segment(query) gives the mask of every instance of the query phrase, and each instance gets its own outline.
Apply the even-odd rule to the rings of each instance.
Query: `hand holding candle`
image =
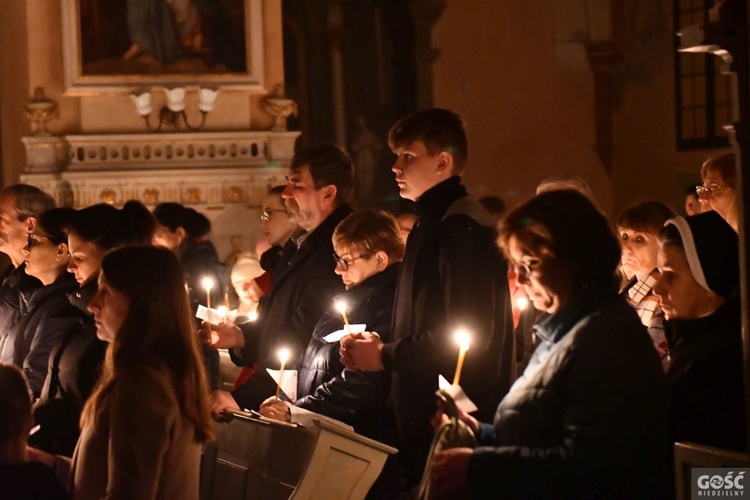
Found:
[[[202,285],[206,291],[206,307],[210,309],[211,308],[210,297],[210,292],[214,285],[214,280],[210,277],[207,276],[202,279]]]
[[[351,331],[350,326],[346,312],[348,308],[347,303],[343,300],[335,300],[334,306],[342,315],[345,327],[347,334],[351,335]]]
[[[455,332],[454,338],[459,347],[459,354],[455,373],[452,385],[457,386],[459,385],[461,373],[466,353],[468,351],[470,343],[470,338],[468,332],[465,330],[461,329]]]
[[[279,375],[276,392],[276,399],[279,399],[281,389],[281,385],[285,367],[285,365],[290,355],[289,349],[283,348],[278,351],[277,355],[280,362],[280,370]]]

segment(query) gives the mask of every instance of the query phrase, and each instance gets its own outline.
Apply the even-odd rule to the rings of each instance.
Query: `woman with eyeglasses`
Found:
[[[260,256],[261,267],[268,273],[272,273],[277,264],[283,247],[298,227],[295,223],[290,220],[282,195],[286,186],[282,185],[271,188],[263,200],[260,218],[260,228],[265,240],[271,247]],[[263,280],[259,281],[263,284]]]
[[[39,219],[43,221],[40,234],[31,233],[28,261],[31,265],[31,272],[51,273],[53,252],[56,272],[62,272],[72,283],[72,290],[61,297],[61,310],[47,316],[46,321],[55,325],[74,323],[56,341],[48,357],[49,367],[40,398],[34,410],[34,416],[41,429],[29,439],[31,445],[48,452],[71,457],[79,435],[79,421],[82,409],[98,380],[106,345],[97,338],[93,318],[87,309],[90,301],[97,291],[97,280],[103,257],[112,249],[121,246],[147,244],[152,238],[154,223],[149,211],[140,202],[130,201],[121,210],[106,204],[95,205],[76,211],[69,209],[57,209],[46,213]],[[57,254],[48,243],[56,242]],[[64,245],[65,255],[61,253]]]
[[[26,260],[26,273],[40,280],[43,286],[28,292],[20,292],[20,319],[15,345],[14,362],[23,369],[35,398],[39,398],[47,375],[49,356],[51,350],[71,325],[66,320],[56,321],[56,315],[69,306],[67,295],[76,288],[75,280],[67,273],[66,269],[69,258],[68,247],[64,227],[73,209],[52,209],[40,215],[33,233],[29,233],[27,246],[23,250]]]
[[[586,197],[572,190],[544,192],[515,209],[502,221],[499,244],[518,273],[518,279],[534,306],[551,315],[535,327],[541,341],[523,374],[497,408],[493,425],[481,424],[465,413],[461,417],[474,431],[480,446],[475,449],[459,448],[440,452],[433,458],[432,477],[436,488],[448,497],[489,498],[668,498],[671,467],[665,380],[656,352],[636,313],[617,292],[616,269],[620,261],[620,246],[606,219]]]
[[[739,210],[737,196],[735,191],[736,167],[734,153],[727,153],[707,160],[701,167],[701,177],[704,185],[695,188],[704,211],[714,210],[738,233],[738,214]]]

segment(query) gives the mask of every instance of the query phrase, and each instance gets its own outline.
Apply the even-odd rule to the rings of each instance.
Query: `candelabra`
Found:
[[[199,130],[204,126],[208,113],[212,111],[220,89],[209,87],[201,87],[197,90],[198,96],[198,109],[201,114],[201,121],[197,126],[191,125],[185,111],[185,101],[186,89],[183,87],[163,88],[167,103],[159,111],[159,121],[155,127],[151,125],[150,116],[152,112],[151,95],[152,89],[137,89],[130,93],[130,97],[134,104],[138,114],[144,118],[149,131],[159,132],[164,125],[170,126],[175,129],[180,128],[180,122],[189,130]]]

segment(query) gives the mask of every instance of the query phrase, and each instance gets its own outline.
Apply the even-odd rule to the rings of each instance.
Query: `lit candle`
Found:
[[[288,349],[283,348],[278,351],[277,355],[280,362],[280,370],[279,375],[276,392],[276,399],[279,399],[281,388],[282,379],[286,363],[289,357],[290,353]]]
[[[206,300],[207,308],[211,309],[210,296],[210,292],[214,285],[214,282],[212,278],[207,276],[208,277],[204,277],[202,281],[202,285],[206,291],[206,295],[207,301]]]
[[[459,347],[459,352],[457,364],[453,382],[453,386],[458,386],[460,381],[460,377],[466,353],[468,351],[470,342],[469,335],[465,330],[459,330],[455,333],[454,338]]]
[[[342,316],[347,334],[351,334],[350,326],[346,312],[348,307],[347,303],[343,300],[335,300],[334,306],[342,315]]]
[[[222,318],[222,319],[226,319],[228,314],[228,308],[225,306],[219,306],[217,310]]]
[[[526,309],[529,303],[528,297],[524,296],[519,296],[516,300],[516,305],[518,310],[522,311]]]

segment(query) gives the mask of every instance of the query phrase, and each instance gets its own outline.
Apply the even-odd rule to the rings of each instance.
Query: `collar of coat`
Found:
[[[49,285],[38,288],[31,291],[20,291],[20,308],[21,314],[26,314],[50,297],[58,293],[62,293],[66,294],[77,286],[75,280],[74,276],[66,271],[56,281]]]
[[[559,341],[583,318],[617,296],[614,290],[604,290],[595,286],[589,286],[580,291],[563,304],[557,312],[533,327],[540,339],[550,343],[555,343]]]
[[[360,311],[360,308],[380,294],[388,294],[393,297],[400,267],[400,262],[389,266],[384,270],[371,276],[356,286],[346,291],[336,295],[330,305],[326,310],[325,314],[339,319],[343,329],[343,320],[340,312],[335,309],[334,305],[337,300],[344,300],[348,307],[347,315],[350,323],[363,323],[368,324],[368,318],[362,315],[363,312],[373,314],[377,311]],[[316,329],[313,333],[316,338],[321,341],[324,336],[332,332],[323,332]]]
[[[88,315],[93,315],[88,310],[88,305],[96,294],[98,290],[98,282],[96,278],[93,278],[84,284],[78,289],[68,294],[68,299],[71,304]]]

